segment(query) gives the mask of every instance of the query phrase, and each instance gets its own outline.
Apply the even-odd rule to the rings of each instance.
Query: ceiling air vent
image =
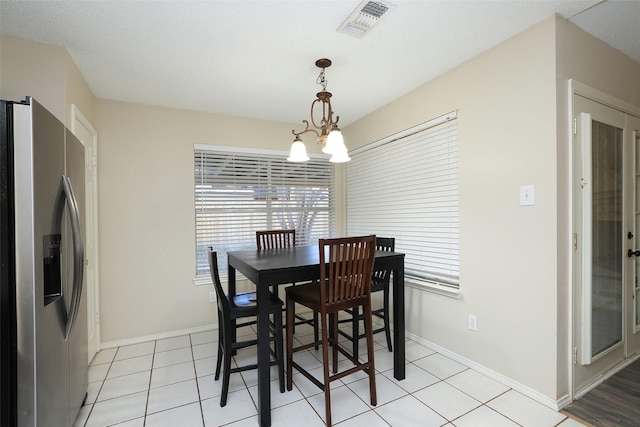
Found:
[[[356,37],[361,38],[376,25],[377,25],[393,5],[387,2],[377,1],[372,1],[364,0],[340,26],[337,31]]]

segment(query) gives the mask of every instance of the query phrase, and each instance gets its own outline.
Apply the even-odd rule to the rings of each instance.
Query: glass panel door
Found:
[[[623,198],[623,182],[622,153],[623,129],[595,120],[591,120],[592,183],[591,187],[592,205],[592,254],[591,319],[591,358],[596,357],[622,341],[623,331],[622,325],[623,311],[623,258],[622,254]]]
[[[627,136],[633,151],[631,155],[629,180],[633,183],[633,191],[626,191],[627,197],[632,198],[633,211],[629,214],[630,229],[627,235],[628,241],[627,257],[630,265],[628,291],[625,295],[627,299],[625,304],[627,312],[626,323],[628,324],[626,336],[626,356],[630,357],[640,351],[640,255],[640,223],[640,118],[628,114],[627,119]]]
[[[634,202],[628,191],[635,185],[630,176],[625,179],[625,173],[631,169],[632,157],[631,144],[625,145],[625,114],[609,107],[574,94],[574,116],[576,121],[574,147],[574,206],[574,301],[574,392],[579,394],[610,369],[620,364],[625,358],[627,300],[625,286],[632,278],[627,253],[628,244],[627,234]]]
[[[634,221],[635,234],[640,230],[640,194],[637,193],[640,191],[640,136],[638,132],[634,132],[634,147],[635,151],[634,172],[635,186]],[[640,258],[636,258],[634,265],[634,284],[633,288],[634,310],[634,331],[638,330],[640,326],[640,267],[639,269]]]

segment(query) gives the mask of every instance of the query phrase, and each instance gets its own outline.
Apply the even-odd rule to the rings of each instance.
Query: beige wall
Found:
[[[2,98],[16,101],[24,100],[27,95],[35,98],[61,121],[66,122],[66,101],[64,85],[65,77],[65,70],[64,49],[58,47],[3,35],[0,38],[0,61],[2,73],[0,83],[0,94]]]
[[[88,122],[93,125],[95,122],[95,103],[96,99],[74,62],[68,51],[64,50],[65,62],[65,85],[66,105],[67,109],[66,114],[66,122],[68,127],[72,128],[71,122],[73,118],[71,111],[71,104],[75,105]]]
[[[558,18],[558,78],[559,82],[566,82],[566,78],[572,78],[607,94],[636,106],[640,106],[640,65],[621,52],[612,48],[600,40],[584,32],[576,26]],[[559,87],[560,92],[564,94],[564,88]]]
[[[407,330],[412,333],[527,387],[551,401],[556,401],[556,366],[557,204],[555,164],[556,158],[555,21],[551,19],[524,32],[390,104],[347,128],[345,137],[360,144],[375,140],[453,110],[458,109],[460,194],[460,255],[461,299],[455,299],[412,288],[407,289]],[[526,184],[535,184],[535,206],[519,207],[519,187]],[[478,332],[470,331],[466,325],[469,313],[478,316]]]
[[[71,105],[75,103],[82,113],[89,122],[94,123],[94,105],[95,99],[90,89],[66,49],[55,46],[22,39],[5,35],[0,35],[0,98],[17,101],[24,100],[26,96],[32,96],[69,127],[71,127]]]
[[[209,293],[213,291],[212,286],[194,286],[192,281],[195,276],[195,239],[193,149],[195,144],[212,144],[288,151],[291,141],[291,124],[285,124],[101,100],[97,104],[97,126],[100,136],[99,152],[100,270],[102,320],[102,340],[107,343],[172,332],[217,323],[215,305],[209,302]]]

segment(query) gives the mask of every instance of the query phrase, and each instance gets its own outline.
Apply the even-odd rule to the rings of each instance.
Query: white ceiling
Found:
[[[342,125],[350,123],[512,36],[556,13],[640,62],[640,0],[535,1],[531,0],[484,1],[389,0],[393,6],[377,26],[361,39],[337,32],[338,27],[361,4],[361,0],[291,1],[186,1],[87,1],[14,1],[0,0],[0,29],[2,33],[66,47],[95,95],[99,98],[296,123],[308,118],[310,105],[320,87],[315,83],[319,71],[314,64],[317,58],[328,57],[334,63],[325,73],[334,107]]]

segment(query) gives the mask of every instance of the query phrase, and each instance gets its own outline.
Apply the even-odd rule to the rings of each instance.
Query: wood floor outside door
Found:
[[[640,359],[633,363],[579,399],[573,402],[561,411],[570,416],[576,417],[596,427],[640,427]]]

